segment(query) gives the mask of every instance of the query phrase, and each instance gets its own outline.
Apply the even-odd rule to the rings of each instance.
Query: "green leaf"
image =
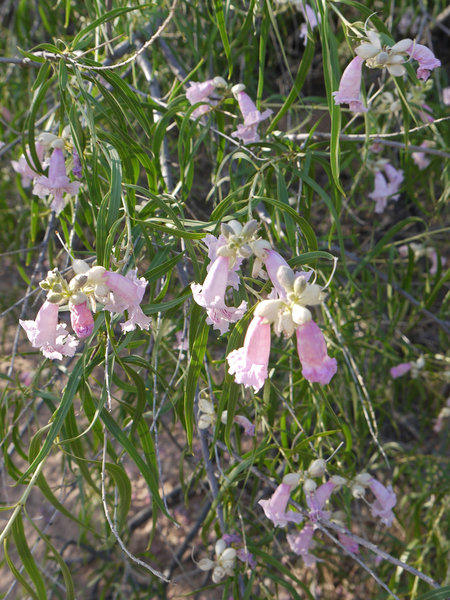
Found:
[[[231,78],[233,69],[233,64],[231,54],[230,46],[228,38],[227,30],[223,8],[224,4],[222,0],[214,0],[214,10],[220,35],[228,63],[228,78]]]
[[[21,513],[19,512],[16,517],[11,528],[11,533],[19,555],[25,570],[33,582],[34,583],[39,600],[47,600],[46,587],[44,581],[36,564],[27,543]]]

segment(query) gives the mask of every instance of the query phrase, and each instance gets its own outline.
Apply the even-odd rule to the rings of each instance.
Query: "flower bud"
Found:
[[[221,557],[219,556],[224,552],[227,547],[226,542],[221,538],[217,540],[215,546],[215,552],[217,557]]]
[[[105,267],[100,266],[96,266],[91,268],[90,269],[87,273],[89,283],[98,284],[104,283],[103,282],[103,275],[106,271]]]
[[[201,559],[198,563],[198,566],[202,571],[206,571],[210,570],[215,566],[215,562],[209,559],[203,558],[205,559]]]
[[[224,78],[220,77],[221,76],[217,76],[213,78],[213,83],[216,88],[225,88],[227,87],[227,83]]]
[[[53,304],[57,304],[63,300],[63,295],[59,293],[50,292],[47,296],[46,300],[49,302]]]
[[[256,232],[257,231],[259,226],[258,222],[254,219],[252,219],[245,224],[242,230],[241,235],[245,238],[249,238],[253,236]]]
[[[367,43],[362,43],[361,45],[355,48],[355,53],[362,58],[365,59],[373,58],[375,56],[379,53],[379,48],[376,47],[371,44]]]
[[[72,278],[72,279],[69,283],[69,289],[72,291],[77,291],[87,283],[88,279],[87,275],[81,274],[79,274]]]
[[[105,304],[107,301],[109,297],[110,290],[109,289],[106,285],[102,284],[99,284],[95,286],[94,291],[94,295],[97,301],[103,304]]]
[[[218,583],[225,577],[226,573],[225,569],[221,566],[217,564],[214,568],[212,576],[212,580],[214,583]]]
[[[300,295],[303,293],[306,288],[308,283],[305,277],[303,276],[297,276],[294,282],[294,290],[295,294]]]
[[[80,292],[75,292],[70,298],[69,302],[69,306],[75,306],[83,303],[87,301],[87,297],[84,293]]]
[[[389,56],[386,52],[382,51],[377,54],[376,59],[377,64],[384,65],[388,62],[389,58]]]
[[[267,240],[259,239],[251,243],[252,248],[255,255],[259,258],[263,260],[267,257],[266,256],[267,251],[272,249],[271,245]]]
[[[312,315],[310,311],[305,307],[298,304],[294,304],[292,308],[292,318],[293,322],[297,325],[301,325],[308,322],[312,319]]]
[[[335,484],[335,486],[340,487],[347,484],[347,480],[345,478],[338,475],[333,475],[330,479],[331,482]]]
[[[291,268],[287,266],[280,266],[277,271],[276,275],[279,282],[286,290],[292,289],[295,281],[295,275]]]
[[[245,85],[241,83],[234,85],[231,89],[233,95],[236,97],[238,93],[239,93],[245,90]]]
[[[57,137],[50,143],[50,147],[53,149],[58,148],[62,150],[63,148],[64,150],[64,140],[61,138]]]
[[[287,473],[283,478],[282,483],[283,483],[292,487],[293,487],[297,486],[300,480],[300,474],[298,473]]]
[[[283,305],[283,302],[280,300],[263,300],[255,307],[254,315],[266,319],[269,323],[273,323],[277,319],[279,312]]]
[[[252,255],[252,251],[251,247],[247,244],[244,244],[239,247],[238,254],[243,258],[248,258]]]
[[[322,287],[317,284],[308,284],[304,291],[301,295],[299,302],[303,305],[313,306],[316,305],[321,304],[325,296],[325,295],[322,291]]]
[[[315,481],[311,479],[306,479],[303,485],[303,487],[305,494],[309,494],[313,493],[316,489],[317,485]]]
[[[361,485],[357,484],[353,484],[351,488],[352,494],[355,498],[360,498],[364,497],[365,493],[365,488]]]
[[[221,226],[221,232],[224,237],[228,240],[229,237],[234,235],[234,230],[226,223],[222,223]]]
[[[232,249],[231,249],[226,245],[219,247],[216,252],[217,256],[228,257],[232,256],[234,253]]]
[[[52,291],[56,293],[61,293],[63,290],[62,285],[59,283],[55,283],[52,287]]]
[[[43,132],[37,137],[37,141],[40,145],[45,146],[50,146],[52,142],[56,139],[57,139],[57,136],[48,132]]]
[[[220,556],[220,560],[223,561],[232,561],[235,559],[236,555],[236,550],[231,547],[227,547]]]
[[[83,274],[87,273],[90,269],[88,263],[80,259],[74,259],[72,263],[72,268],[76,275],[77,274]]]
[[[87,304],[87,300],[78,304],[72,304],[69,302],[71,313],[71,323],[74,331],[78,338],[83,339],[91,335],[94,328],[94,323],[93,316]],[[75,294],[76,297],[78,294]]]
[[[359,473],[355,478],[355,482],[360,485],[364,486],[368,486],[373,478],[369,473]]]
[[[49,290],[50,288],[50,286],[46,280],[44,280],[40,282],[39,285],[43,290]]]
[[[235,235],[240,235],[242,231],[242,226],[240,222],[234,219],[228,223],[231,228],[232,228]]]
[[[381,45],[379,36],[377,32],[373,30],[368,30],[367,32],[367,36],[372,45],[377,46],[375,47],[381,48]]]
[[[407,38],[401,40],[395,44],[391,47],[391,51],[398,53],[406,52],[414,42],[411,39]]]
[[[324,474],[326,470],[326,461],[323,459],[315,459],[311,464],[308,469],[308,475],[311,477],[322,477]]]

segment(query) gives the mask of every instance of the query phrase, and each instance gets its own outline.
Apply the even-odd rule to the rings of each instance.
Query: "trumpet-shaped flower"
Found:
[[[147,284],[146,278],[136,278],[137,269],[129,271],[125,276],[115,272],[105,271],[101,276],[101,280],[111,292],[104,308],[109,311],[115,313],[122,313],[127,309],[129,318],[125,323],[121,324],[122,331],[126,332],[134,330],[138,326],[142,329],[148,330],[152,320],[144,314],[140,306]]]
[[[388,163],[383,167],[388,179],[386,179],[381,171],[377,171],[375,174],[375,186],[373,192],[367,195],[376,202],[375,211],[377,213],[382,213],[386,208],[388,199],[397,200],[399,197],[399,188],[404,178],[403,171],[399,169],[396,169]]]
[[[387,526],[391,526],[394,518],[394,515],[392,509],[396,504],[396,494],[393,492],[391,484],[387,488],[373,477],[369,483],[370,488],[376,499],[371,506],[371,510],[372,516],[381,518],[382,523]]]
[[[71,324],[74,331],[78,338],[82,339],[91,335],[94,328],[94,321],[92,313],[87,304],[87,300],[79,304],[70,304],[71,320]]]
[[[201,306],[206,308],[208,317],[206,322],[219,330],[221,334],[225,333],[229,328],[229,324],[238,321],[243,315],[247,308],[247,304],[244,300],[238,308],[225,306],[225,294],[228,283],[230,269],[229,265],[230,261],[229,257],[223,256],[218,256],[211,266],[203,284],[192,283],[191,287],[194,301]]]
[[[430,49],[423,45],[413,42],[406,51],[410,57],[418,61],[419,65],[417,72],[417,78],[426,81],[430,74],[431,70],[440,66],[441,66],[441,61],[435,57],[434,53]]]
[[[258,502],[262,507],[267,518],[268,518],[277,526],[284,527],[288,522],[300,523],[303,519],[302,515],[291,510],[286,511],[290,496],[291,486],[285,483],[281,483],[277,488],[271,498],[267,500],[262,499]]]
[[[304,45],[306,45],[306,42],[308,30],[308,23],[312,30],[322,21],[320,15],[316,16],[316,14],[309,4],[305,3],[304,6],[300,3],[300,8],[304,16],[306,23],[302,23],[300,29],[300,37],[303,41]]]
[[[253,386],[255,393],[263,386],[265,380],[268,376],[268,364],[270,352],[271,339],[270,324],[264,319],[260,317],[254,317],[249,326],[244,341],[243,347],[232,351],[227,357],[230,374],[235,374],[235,382],[244,384],[247,387]]]
[[[74,356],[78,342],[74,336],[68,334],[65,324],[58,324],[58,318],[59,308],[57,304],[46,301],[40,309],[36,317],[35,321],[29,320],[19,320],[20,325],[24,328],[28,338],[34,348],[39,348],[46,358],[60,360],[65,356]]]
[[[244,119],[244,124],[239,124],[236,131],[232,132],[230,136],[240,138],[244,143],[252,143],[260,140],[257,130],[259,123],[265,120],[271,115],[273,111],[269,109],[262,113],[257,109],[255,104],[247,94],[243,91],[239,91],[237,94],[237,98],[242,115]]]
[[[315,322],[310,320],[297,328],[296,332],[297,336],[297,347],[299,356],[302,366],[302,374],[309,382],[317,382],[323,385],[328,384],[337,371],[337,362],[335,358],[330,358],[327,353],[326,343],[322,332]]]
[[[50,160],[48,177],[42,175],[36,179],[33,191],[39,198],[44,198],[51,194],[54,197],[50,207],[57,215],[65,208],[65,202],[62,195],[67,194],[73,196],[77,195],[80,187],[80,182],[71,182],[67,176],[65,162],[63,152],[61,148],[57,147],[53,151]]]
[[[362,104],[360,91],[362,75],[362,66],[365,59],[357,55],[349,64],[344,71],[342,75],[338,91],[333,92],[334,100],[336,105],[343,104],[349,104],[350,108],[353,112],[367,112],[367,108]]]
[[[211,260],[207,267],[207,272],[209,272],[214,262],[218,256],[217,250],[228,243],[226,239],[223,235],[216,237],[208,233],[202,240],[208,248],[208,258]],[[240,257],[236,257],[231,267],[229,263],[227,285],[237,290],[239,289],[240,279],[237,272],[244,260]]]
[[[306,493],[306,501],[309,508],[309,519],[314,522],[321,518],[329,519],[330,511],[324,511],[323,508],[336,486],[331,480],[329,480],[310,493]]]

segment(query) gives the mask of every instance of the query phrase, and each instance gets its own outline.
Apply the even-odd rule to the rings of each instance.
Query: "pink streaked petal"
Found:
[[[249,326],[245,338],[243,347],[233,351],[226,357],[229,365],[229,373],[235,375],[235,382],[244,384],[247,387],[252,387],[256,393],[263,385],[268,376],[268,365],[271,341],[270,324],[260,317],[254,317]]]
[[[312,566],[315,564],[316,560],[315,556],[309,553],[309,551],[313,544],[313,538],[314,530],[313,526],[308,524],[301,531],[296,534],[287,534],[287,540],[292,551],[303,558],[306,566]]]
[[[221,302],[216,305],[211,304],[207,307],[207,316],[206,323],[213,326],[214,329],[218,329],[222,335],[229,329],[229,324],[239,321],[244,315],[247,310],[247,301],[242,301],[239,307],[229,307]]]

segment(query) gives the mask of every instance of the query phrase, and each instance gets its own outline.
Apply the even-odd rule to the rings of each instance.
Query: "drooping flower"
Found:
[[[320,14],[316,16],[316,14],[309,4],[305,3],[304,5],[300,3],[300,7],[305,19],[306,23],[302,23],[300,29],[300,37],[303,41],[304,45],[306,45],[307,36],[308,30],[308,23],[312,30],[320,24],[321,20]]]
[[[219,330],[221,334],[225,333],[229,327],[229,323],[233,323],[239,320],[245,314],[247,307],[247,303],[243,300],[238,308],[228,307],[225,303],[225,294],[230,275],[230,258],[226,256],[218,256],[211,266],[203,284],[192,283],[191,286],[193,298],[195,302],[206,309],[208,316],[206,322]]]
[[[255,426],[249,419],[242,415],[234,415],[233,422],[243,427],[245,434],[250,436],[254,436],[255,432]],[[223,424],[227,424],[228,415],[228,411],[226,410],[221,413],[221,420]]]
[[[362,66],[364,62],[364,59],[357,55],[349,64],[344,71],[340,81],[339,90],[332,93],[336,105],[345,104],[349,104],[350,108],[353,112],[367,112],[367,108],[363,104],[361,98],[361,92]]]
[[[395,379],[400,377],[407,373],[407,372],[411,370],[412,366],[412,362],[404,362],[406,363],[401,363],[395,366],[390,369],[390,373],[391,377]]]
[[[312,319],[297,328],[296,332],[297,336],[297,347],[300,360],[302,367],[302,374],[309,382],[317,382],[323,385],[328,384],[337,371],[337,362],[335,358],[330,358],[327,353],[326,343],[322,332],[316,323]]]
[[[230,136],[240,138],[244,143],[249,143],[258,142],[260,138],[257,132],[257,128],[260,122],[264,121],[271,115],[273,111],[269,109],[262,113],[257,109],[255,104],[247,94],[243,90],[240,83],[238,86],[234,86],[233,91],[235,94],[244,120],[244,124],[239,124],[236,131],[232,132]]]
[[[45,198],[49,195],[53,195],[53,200],[50,207],[57,215],[65,208],[65,202],[62,195],[67,194],[73,196],[77,195],[80,187],[80,182],[71,182],[67,176],[64,156],[61,148],[55,147],[51,156],[49,167],[49,176],[40,176],[35,180],[35,184],[32,192],[41,198]]]
[[[24,328],[28,338],[34,348],[39,348],[46,358],[60,360],[65,356],[73,356],[79,341],[73,336],[68,334],[65,324],[58,324],[58,318],[59,308],[57,304],[52,303],[45,301],[37,315],[35,321],[29,320],[19,320],[20,325]]]
[[[11,161],[12,166],[15,172],[21,175],[22,183],[23,187],[28,187],[33,179],[37,177],[38,173],[31,167],[30,168],[29,162],[33,164],[29,151],[27,148],[28,163],[24,154],[22,154],[18,161]],[[35,145],[37,156],[41,164],[43,159],[45,149],[42,145],[37,142]]]
[[[128,271],[124,276],[116,272],[104,271],[101,276],[101,280],[112,293],[104,306],[105,310],[115,313],[122,313],[127,310],[129,319],[121,325],[122,331],[125,332],[133,331],[138,326],[142,329],[149,330],[151,319],[145,315],[140,306],[147,284],[146,279],[142,277],[138,279],[136,275],[137,269]]]
[[[313,544],[313,540],[314,528],[312,524],[306,524],[301,531],[296,534],[287,534],[287,540],[292,551],[303,558],[306,566],[313,566],[316,562],[316,557],[309,552]]]
[[[387,488],[374,478],[372,478],[369,484],[370,489],[375,496],[376,500],[371,506],[371,512],[372,516],[380,518],[383,524],[387,526],[391,526],[394,518],[394,515],[392,509],[396,504],[396,494],[394,493],[391,484]]]
[[[244,384],[247,387],[252,386],[256,393],[263,385],[265,380],[268,376],[268,364],[270,352],[271,338],[270,324],[263,318],[254,316],[247,330],[243,347],[232,351],[227,357],[229,368],[229,373],[235,375],[235,382]]]
[[[90,336],[92,334],[94,327],[94,321],[92,313],[86,301],[79,304],[69,303],[71,315],[71,324],[74,331],[78,338],[83,339]]]
[[[321,518],[328,519],[330,515],[330,511],[324,511],[323,509],[332,492],[336,487],[335,483],[329,480],[310,493],[305,492],[307,504],[309,508],[309,517],[312,522],[314,522]]]
[[[291,486],[285,483],[281,483],[274,492],[270,499],[266,500],[263,499],[258,502],[262,507],[267,518],[268,518],[277,526],[284,527],[288,522],[300,523],[303,519],[302,515],[291,510],[286,511],[290,496]]]
[[[435,57],[434,53],[430,49],[423,45],[413,42],[406,51],[410,57],[418,61],[419,65],[416,73],[418,78],[424,81],[428,80],[431,70],[440,66],[441,66],[441,61]]]
[[[186,97],[192,106],[203,101],[208,102],[197,107],[191,114],[192,118],[197,118],[208,112],[214,103],[209,97],[215,92],[216,88],[226,87],[226,83],[224,79],[220,77],[215,77],[215,78],[207,80],[203,82],[189,82],[189,86],[186,92]]]
[[[404,178],[403,171],[399,169],[395,169],[390,163],[386,162],[382,167],[384,170],[387,177],[387,181],[381,170],[375,173],[375,186],[373,192],[367,195],[376,202],[375,213],[383,213],[387,205],[388,199],[394,200],[398,200],[399,196],[399,188]]]
[[[202,240],[206,245],[208,249],[208,258],[211,260],[207,267],[207,272],[209,272],[217,257],[218,257],[217,250],[227,244],[226,238],[222,235],[216,237],[208,233]],[[227,285],[237,290],[239,289],[240,279],[238,273],[237,273],[244,259],[238,256],[229,267],[228,272]]]

